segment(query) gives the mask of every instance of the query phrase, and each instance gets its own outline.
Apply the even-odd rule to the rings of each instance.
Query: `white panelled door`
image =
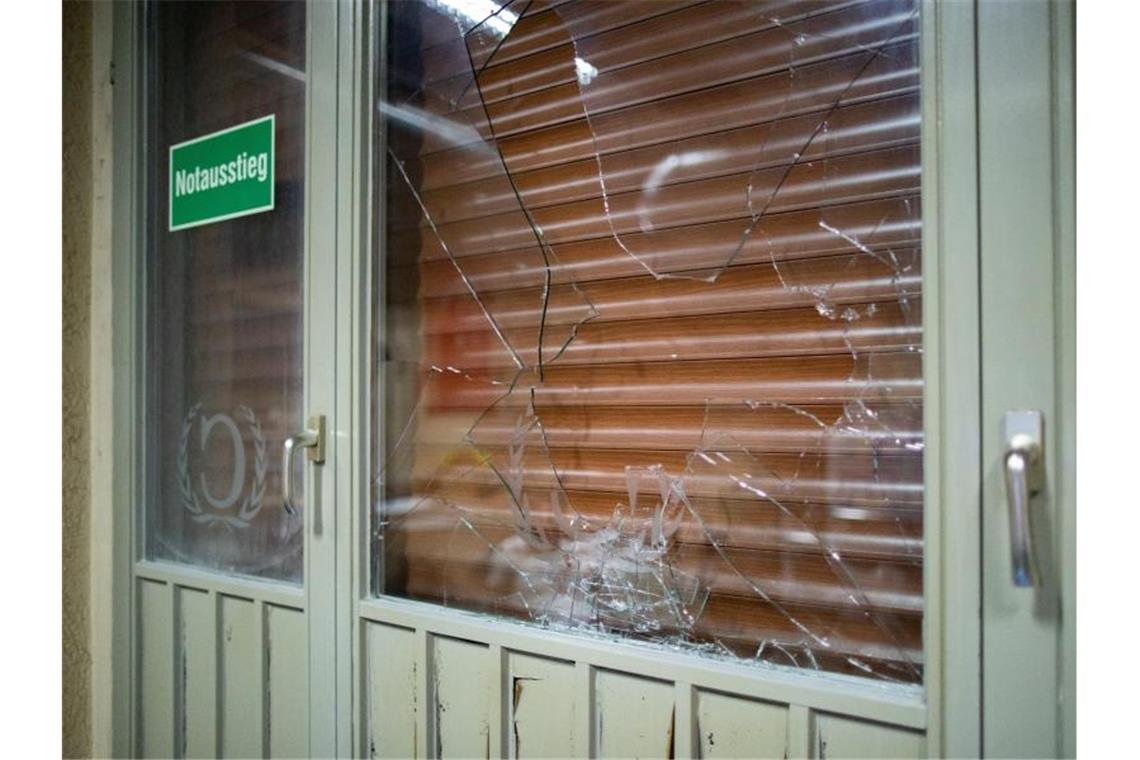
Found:
[[[1058,4],[845,0],[742,2],[534,0],[369,2],[160,2],[116,7],[116,206],[123,300],[114,328],[127,347],[118,419],[130,437],[115,471],[131,517],[119,526],[121,584],[117,753],[161,757],[885,757],[1072,754],[1071,509],[1071,130],[1071,10]],[[1010,409],[1043,412],[1045,491],[1021,500],[1001,422]],[[1022,514],[1029,516],[1036,588],[1013,569]],[[249,123],[271,125],[268,144],[236,139]]]
[[[337,670],[336,621],[348,613],[336,600],[337,541],[346,542],[349,526],[338,518],[333,464],[338,456],[335,374],[336,234],[336,121],[328,105],[337,101],[337,7],[328,4],[219,2],[122,6],[120,29],[137,34],[138,68],[121,67],[141,98],[133,149],[138,159],[135,203],[142,220],[135,243],[143,290],[139,360],[143,380],[136,412],[142,499],[135,517],[135,555],[131,568],[133,697],[125,752],[154,757],[332,756],[349,753],[349,709],[337,704],[338,689],[347,694],[347,665]]]

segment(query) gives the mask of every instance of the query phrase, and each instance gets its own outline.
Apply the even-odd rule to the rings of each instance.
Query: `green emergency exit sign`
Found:
[[[169,230],[173,231],[267,211],[274,208],[274,155],[275,115],[267,116],[215,132],[170,147],[169,208]]]

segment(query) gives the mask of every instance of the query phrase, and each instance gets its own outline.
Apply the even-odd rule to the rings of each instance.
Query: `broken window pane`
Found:
[[[373,553],[375,592],[524,620],[547,627],[637,638],[710,655],[911,683],[922,682],[923,455],[918,13],[915,0],[724,2],[580,2],[428,0],[388,6],[387,51],[377,79],[377,179]]]

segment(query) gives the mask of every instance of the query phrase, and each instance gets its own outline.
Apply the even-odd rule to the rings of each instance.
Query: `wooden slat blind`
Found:
[[[490,20],[465,17],[460,2],[394,6],[384,91],[382,268],[378,314],[378,587],[388,593],[561,626],[607,631],[776,663],[913,682],[922,680],[922,382],[920,145],[917,4],[912,0],[849,2],[563,2],[511,2]]]

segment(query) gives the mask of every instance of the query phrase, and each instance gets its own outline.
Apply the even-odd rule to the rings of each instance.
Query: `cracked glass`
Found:
[[[919,19],[916,0],[721,2],[424,0],[386,6],[385,50],[376,71],[372,540],[374,592],[586,634],[632,638],[715,657],[910,683],[923,681],[923,495]]]

